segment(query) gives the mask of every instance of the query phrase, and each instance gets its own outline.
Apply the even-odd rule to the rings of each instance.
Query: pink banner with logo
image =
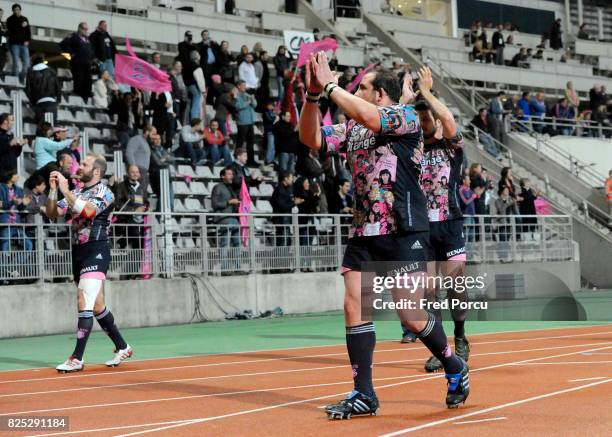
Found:
[[[376,67],[379,63],[371,63],[360,72],[348,86],[347,84],[346,91],[347,91],[352,93],[355,88],[359,85],[363,77],[370,71]]]
[[[241,214],[239,218],[240,226],[240,233],[243,245],[248,248],[249,233],[248,216],[251,212],[252,207],[252,203],[249,191],[247,186],[245,182],[245,178],[243,176],[241,185],[240,196],[240,202],[238,210],[239,214]]]
[[[117,83],[129,85],[141,90],[159,93],[173,90],[169,79],[168,74],[136,56],[132,49],[128,38],[126,36],[126,46],[129,56],[118,54],[115,55],[115,73]]]
[[[150,223],[150,218],[147,214],[144,217],[144,223],[143,248],[143,256],[141,268],[142,279],[150,279],[152,276],[152,235]]]
[[[303,43],[300,47],[298,58],[297,67],[305,65],[311,54],[321,51],[330,51],[330,50],[335,52],[338,47],[338,44],[336,40],[332,38],[326,38],[320,41],[316,41],[309,43]]]

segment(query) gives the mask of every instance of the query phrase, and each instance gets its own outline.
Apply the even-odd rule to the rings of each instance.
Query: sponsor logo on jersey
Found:
[[[417,240],[411,247],[411,249],[421,249],[423,248],[419,240]]]
[[[93,265],[95,266],[84,267],[86,268],[81,269],[80,273],[82,274],[83,273],[95,271],[99,270],[98,269],[98,265]]]
[[[463,247],[447,252],[446,256],[449,258],[453,256],[465,253],[465,247]]]

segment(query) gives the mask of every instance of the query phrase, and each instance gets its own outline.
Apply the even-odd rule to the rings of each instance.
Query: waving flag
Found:
[[[159,93],[172,91],[172,86],[168,74],[136,56],[132,49],[129,39],[126,36],[126,46],[129,56],[118,54],[115,55],[115,69],[116,81],[121,84],[125,84],[130,85],[137,89]]]
[[[355,88],[359,85],[362,79],[368,72],[376,67],[379,63],[371,63],[360,72],[348,86],[347,84],[346,91],[352,93]]]
[[[238,211],[240,215],[239,219],[240,225],[240,233],[243,245],[248,248],[249,235],[248,216],[251,213],[252,203],[248,188],[245,182],[245,178],[243,176],[241,185],[240,196],[240,201]]]
[[[300,47],[297,64],[297,67],[300,67],[306,64],[306,60],[307,61],[311,54],[321,51],[328,51],[330,50],[335,52],[338,47],[338,44],[336,40],[328,37],[322,40],[309,43],[303,43]]]

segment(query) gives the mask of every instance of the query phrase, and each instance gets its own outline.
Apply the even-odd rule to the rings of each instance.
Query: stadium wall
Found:
[[[188,323],[201,318],[193,317],[197,307],[206,320],[222,320],[228,314],[250,310],[257,314],[280,307],[284,314],[297,314],[341,310],[343,306],[344,285],[342,277],[336,272],[321,272],[317,273],[257,274],[240,276],[214,277],[183,278],[122,281],[107,281],[106,286],[106,302],[121,327],[144,327]],[[75,330],[75,287],[69,283],[45,283],[39,284],[0,287],[0,338],[6,338],[43,335],[71,332]],[[580,267],[577,261],[540,263],[490,264],[469,267],[468,274],[477,275],[486,271],[492,281],[499,274],[524,274],[527,288],[543,291],[550,287],[551,280],[569,291],[577,291],[580,286]]]

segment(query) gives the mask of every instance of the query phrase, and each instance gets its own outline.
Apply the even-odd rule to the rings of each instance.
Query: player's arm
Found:
[[[421,67],[418,73],[419,83],[418,83],[421,96],[427,102],[433,113],[435,118],[440,120],[443,128],[443,134],[444,138],[451,139],[455,137],[457,133],[457,125],[453,115],[450,110],[433,95],[431,91],[433,84],[433,79],[431,71],[428,67]]]
[[[324,85],[328,87],[326,91],[329,95],[330,99],[334,101],[342,111],[346,114],[347,118],[351,119],[372,131],[377,133],[381,131],[381,123],[380,114],[376,105],[374,105],[350,93],[338,86],[333,87],[328,84],[337,83],[337,78],[328,65],[327,57],[323,51],[311,57],[310,61],[312,65],[311,75],[314,79],[313,81],[323,89]]]
[[[308,93],[306,97],[298,123],[299,131],[299,138],[301,142],[310,148],[317,150],[321,149],[320,114],[320,110],[317,101],[322,91],[322,87],[312,80],[312,76],[311,72],[312,66],[311,60],[308,60],[306,67],[306,85]]]
[[[60,172],[55,171],[50,174],[50,184],[54,180],[57,187],[64,197],[63,201],[65,208],[60,208],[58,209],[56,204],[55,212],[58,213],[64,212],[68,209],[86,218],[94,218],[97,214],[97,209],[95,205],[90,202],[80,199],[72,192],[70,191],[68,181]],[[48,207],[46,211],[50,211]]]

